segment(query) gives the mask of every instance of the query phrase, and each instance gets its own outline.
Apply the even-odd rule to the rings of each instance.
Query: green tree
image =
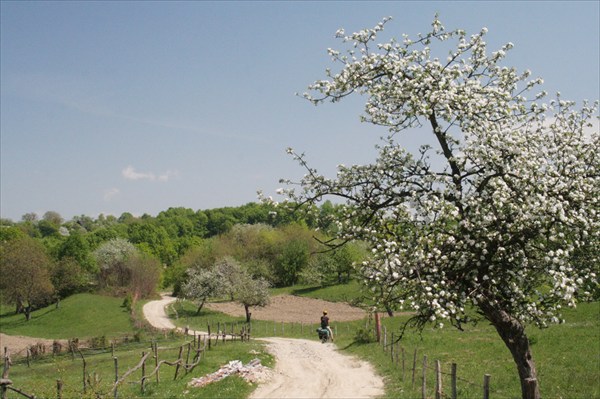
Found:
[[[24,237],[8,241],[0,244],[0,273],[2,277],[0,281],[0,287],[3,291],[4,297],[16,305],[16,313],[24,312],[27,322],[31,316],[31,311],[39,307],[46,305],[51,301],[54,288],[51,283],[49,270],[51,261],[40,243],[28,237]]]

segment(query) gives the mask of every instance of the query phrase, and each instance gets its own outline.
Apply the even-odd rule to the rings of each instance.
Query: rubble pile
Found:
[[[238,374],[247,381],[253,383],[263,382],[270,377],[270,369],[262,365],[260,359],[255,358],[245,365],[240,360],[234,360],[223,366],[217,371],[199,378],[192,379],[188,384],[190,386],[197,387],[201,387],[220,380],[232,375]]]

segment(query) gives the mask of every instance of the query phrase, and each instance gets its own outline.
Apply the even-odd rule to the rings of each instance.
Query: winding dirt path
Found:
[[[267,343],[267,349],[276,359],[276,364],[272,378],[268,381],[259,385],[252,395],[251,399],[289,398],[300,399],[329,398],[362,398],[366,399],[375,398],[384,394],[384,384],[382,378],[376,374],[373,368],[369,363],[347,355],[341,354],[333,343],[322,344],[320,341],[314,340],[279,338],[260,339]],[[176,327],[169,319],[165,313],[165,307],[177,299],[169,296],[164,296],[161,300],[148,302],[143,308],[144,315],[151,325],[160,329],[172,329]],[[332,308],[341,304],[319,303],[320,307],[316,309],[312,306],[305,310],[313,316],[323,305]],[[291,298],[285,298],[281,300],[289,305]],[[282,315],[277,310],[275,314]]]
[[[334,344],[329,343],[323,344],[317,341],[298,339],[276,338],[263,339],[268,343],[267,349],[277,358],[274,376],[270,381],[259,386],[252,395],[250,399],[291,398],[374,398],[384,394],[384,387],[383,380],[375,374],[373,367],[367,362],[342,354],[338,351]]]

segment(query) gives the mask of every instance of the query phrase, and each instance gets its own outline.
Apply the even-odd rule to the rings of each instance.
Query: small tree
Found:
[[[529,323],[542,327],[561,321],[560,306],[575,306],[577,301],[589,297],[588,287],[597,287],[598,247],[582,261],[578,249],[600,237],[600,138],[597,132],[585,133],[598,107],[586,102],[577,110],[574,103],[558,98],[547,104],[539,103],[545,92],[525,97],[543,80],[530,78],[530,71],[519,73],[513,68],[501,65],[512,43],[488,55],[484,38],[488,30],[469,36],[462,30],[446,31],[436,16],[429,34],[375,45],[374,41],[386,22],[350,35],[339,29],[337,36],[351,45],[346,54],[329,48],[331,57],[342,64],[338,74],[327,69],[327,79],[315,82],[304,96],[313,103],[336,102],[356,92],[368,96],[362,120],[390,129],[374,164],[349,166],[340,165],[336,179],[328,179],[309,166],[304,156],[288,150],[308,172],[299,183],[303,191],[283,190],[293,203],[316,203],[329,194],[348,201],[338,227],[341,240],[359,239],[368,242],[373,253],[362,269],[365,279],[385,297],[417,312],[410,324],[421,328],[429,322],[441,327],[445,321],[459,328],[472,319],[467,309],[471,306],[494,326],[514,358],[520,379],[523,398],[539,398],[538,378],[525,328]],[[406,133],[429,134],[437,148],[424,144],[417,153],[409,153],[396,141]],[[433,52],[437,44],[443,51]]]
[[[262,278],[254,279],[247,273],[243,273],[235,288],[235,293],[236,301],[243,305],[246,313],[246,322],[251,322],[251,316],[250,307],[263,307],[269,304],[269,285],[268,281]]]
[[[189,269],[187,272],[187,278],[181,287],[181,295],[186,299],[193,301],[198,305],[197,314],[200,314],[204,304],[211,297],[217,296],[223,289],[223,281],[220,275],[213,270],[207,269]]]

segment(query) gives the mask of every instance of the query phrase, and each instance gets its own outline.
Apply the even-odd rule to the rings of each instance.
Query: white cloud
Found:
[[[122,175],[125,179],[130,180],[155,180],[156,178],[154,174],[153,173],[149,173],[137,172],[135,170],[132,166],[127,166],[126,168],[122,170]]]
[[[130,180],[144,180],[164,182],[168,181],[172,178],[178,176],[178,172],[169,170],[161,174],[157,175],[152,172],[137,172],[131,165],[122,170],[122,175],[125,179]]]
[[[105,201],[109,201],[113,198],[119,194],[120,194],[120,190],[117,188],[111,188],[104,191],[104,199]]]

